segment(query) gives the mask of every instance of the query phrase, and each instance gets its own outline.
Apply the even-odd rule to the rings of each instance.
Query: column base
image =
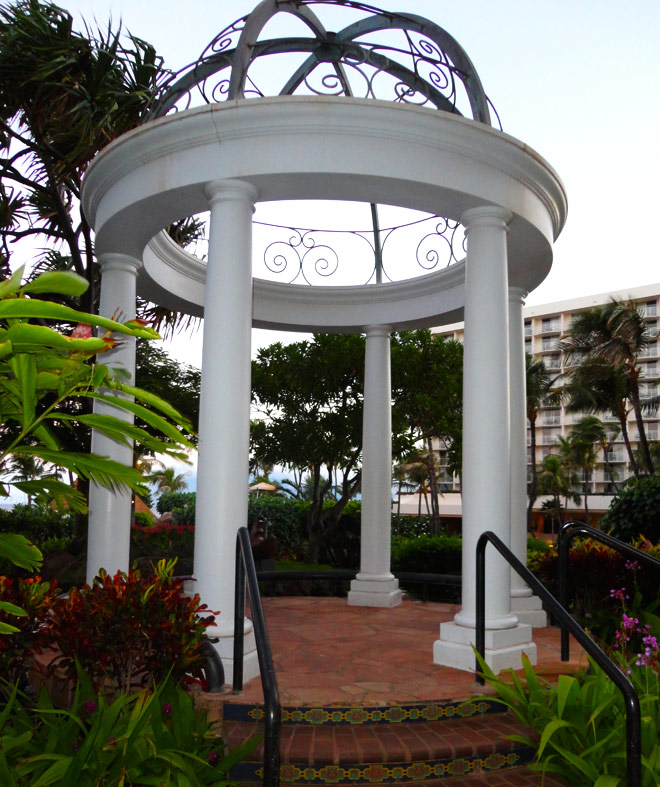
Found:
[[[528,595],[524,596],[511,596],[511,609],[520,622],[526,624],[530,625],[534,628],[543,628],[547,627],[547,615],[542,607],[542,603],[539,597],[535,595]]]
[[[522,653],[526,654],[533,665],[537,662],[537,648],[532,639],[532,626],[525,624],[519,624],[511,628],[503,629],[485,629],[485,658],[487,663],[496,674],[504,669],[520,669],[522,665]],[[433,643],[433,663],[467,671],[475,671],[475,658],[473,647],[476,641],[476,629],[468,627],[460,626],[453,622],[441,623],[440,632],[440,639]]]
[[[351,582],[351,588],[348,594],[348,605],[355,606],[380,607],[391,608],[402,603],[402,592],[399,587],[398,579],[394,578],[380,579],[371,579],[361,578],[359,574],[356,579]]]
[[[223,626],[209,626],[206,631],[209,638],[218,640],[212,643],[221,658],[225,674],[225,682],[229,684],[233,682],[233,624],[231,628]],[[257,651],[252,622],[246,618],[245,622],[244,645],[243,678],[244,683],[260,675]]]

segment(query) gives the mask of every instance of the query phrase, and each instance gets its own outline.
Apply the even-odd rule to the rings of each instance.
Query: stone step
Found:
[[[534,749],[508,739],[509,735],[531,733],[507,713],[480,713],[468,718],[443,718],[438,720],[384,723],[332,724],[288,724],[281,727],[281,782],[293,785],[319,784],[407,784],[421,781],[426,785],[441,780],[444,785],[457,784],[455,777],[480,777],[516,769],[532,760]],[[236,780],[255,783],[262,780],[263,741],[246,762],[240,764],[230,775]],[[232,748],[262,730],[262,725],[244,721],[227,721],[223,722],[224,735]],[[519,784],[540,784],[540,780],[523,782]]]

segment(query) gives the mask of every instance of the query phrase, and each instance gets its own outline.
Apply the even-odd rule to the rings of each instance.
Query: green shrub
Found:
[[[11,511],[0,509],[0,532],[18,532],[25,536],[33,542],[39,544],[50,539],[68,537],[72,536],[74,523],[74,513],[69,510],[63,511],[55,510],[45,506],[30,506],[23,504],[16,504]]]
[[[280,548],[277,557],[292,556],[297,556],[302,553],[303,545],[306,537],[304,524],[300,516],[300,502],[290,498],[278,497],[271,495],[250,496],[248,500],[248,527],[258,516],[267,521],[268,527],[268,536],[273,536],[278,539]]]
[[[391,565],[394,571],[447,574],[461,574],[462,556],[462,540],[459,535],[444,535],[435,536],[424,535],[413,538],[398,536],[392,537]]]
[[[655,543],[660,542],[660,475],[654,475],[637,479],[633,478],[628,481],[626,485],[615,494],[609,509],[601,521],[601,528],[609,532],[617,538],[630,543],[639,538],[643,537]]]
[[[160,495],[156,505],[156,509],[161,515],[167,512],[173,512],[175,524],[182,524],[195,525],[195,510],[196,492],[165,492]]]
[[[133,519],[135,524],[140,527],[149,527],[153,525],[155,521],[153,515],[146,512],[135,512]]]
[[[431,535],[430,520],[430,516],[424,513],[421,517],[413,516],[408,516],[392,514],[391,523],[392,521],[392,534],[408,537],[415,537],[421,535]]]

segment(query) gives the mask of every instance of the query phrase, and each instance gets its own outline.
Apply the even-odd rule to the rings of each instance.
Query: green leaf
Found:
[[[558,709],[558,715],[560,719],[563,715],[566,704],[572,694],[574,695],[578,687],[577,681],[574,677],[566,675],[560,675],[558,678],[557,687]]]
[[[594,787],[616,787],[621,783],[621,779],[615,776],[609,775],[600,775],[594,785]]]
[[[20,290],[22,276],[23,276],[25,266],[21,266],[13,273],[11,277],[0,282],[0,299],[11,297]]]
[[[6,601],[0,601],[0,610],[13,615],[21,617],[27,617],[27,612],[22,608],[16,605]]]
[[[23,409],[22,416],[22,426],[24,430],[28,429],[34,420],[37,401],[37,376],[35,359],[29,355],[23,354],[18,354],[11,358],[10,365],[20,389]]]
[[[11,533],[0,533],[0,557],[10,560],[16,565],[31,571],[37,570],[41,565],[43,557],[39,549],[34,545],[23,535]]]
[[[0,359],[4,358],[10,355],[13,351],[13,346],[10,340],[5,340],[0,343]]]
[[[555,732],[559,729],[574,726],[562,719],[555,719],[548,723],[543,730],[537,752],[537,758],[541,759],[546,746]]]
[[[59,509],[67,506],[77,513],[87,513],[87,502],[85,496],[76,489],[69,485],[54,478],[43,478],[24,481],[20,481],[12,482],[12,485],[21,491],[27,494],[32,495],[44,494],[53,498]]]
[[[72,271],[54,271],[41,273],[37,278],[23,286],[20,290],[24,293],[40,294],[49,293],[78,297],[86,291],[89,285],[86,279]]]
[[[119,462],[92,454],[62,451],[51,451],[39,446],[20,446],[12,452],[16,454],[26,454],[39,457],[45,461],[66,469],[113,491],[129,488],[143,495],[145,491],[143,479],[139,472],[132,467],[124,465]]]
[[[59,349],[68,352],[82,352],[92,354],[102,352],[108,349],[107,343],[102,338],[71,338],[45,326],[21,322],[13,325],[7,330],[7,338],[11,341],[16,352],[35,352],[47,348]],[[4,303],[0,303],[1,308]]]
[[[104,328],[110,331],[143,338],[154,339],[161,337],[154,330],[135,321],[130,321],[128,326],[108,318],[79,311],[75,309],[59,304],[41,300],[20,298],[0,302],[0,319],[47,319],[60,320],[72,323],[81,323]]]

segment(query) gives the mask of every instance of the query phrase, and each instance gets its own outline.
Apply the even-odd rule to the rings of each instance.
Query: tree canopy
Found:
[[[365,341],[363,336],[318,334],[313,340],[284,345],[278,343],[261,350],[253,363],[252,382],[254,405],[263,417],[253,422],[251,431],[252,449],[261,462],[308,470],[311,477],[311,505],[308,518],[308,560],[315,560],[320,543],[335,529],[345,505],[360,490]],[[456,457],[460,456],[461,384],[462,348],[456,342],[448,342],[425,331],[397,335],[392,341],[393,455],[398,459],[417,442],[437,437],[445,439]],[[333,487],[336,491],[333,500],[325,504]]]

